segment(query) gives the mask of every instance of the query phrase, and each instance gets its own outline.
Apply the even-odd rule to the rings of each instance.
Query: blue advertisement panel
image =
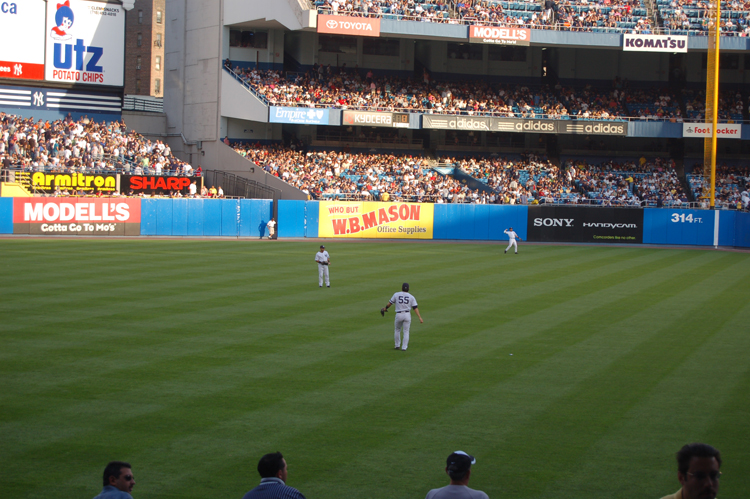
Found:
[[[13,198],[7,197],[5,198],[0,198],[0,234],[13,234]]]
[[[433,239],[444,240],[508,240],[503,231],[513,226],[516,233],[525,241],[527,234],[527,224],[528,210],[527,206],[499,205],[451,204],[434,204],[434,220]]]
[[[715,212],[702,210],[644,209],[644,225],[643,244],[695,245],[712,246],[714,241],[714,222]]]
[[[272,106],[269,110],[269,122],[274,123],[299,124],[316,125],[329,125],[329,109],[321,109],[298,107],[280,107]]]
[[[735,237],[734,246],[741,247],[750,247],[750,213],[735,213]]]

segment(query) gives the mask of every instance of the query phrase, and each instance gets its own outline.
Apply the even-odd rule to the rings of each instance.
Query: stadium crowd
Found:
[[[666,88],[632,88],[625,82],[617,80],[608,88],[600,88],[589,85],[578,87],[563,86],[559,82],[553,86],[542,86],[494,84],[483,81],[434,82],[428,73],[423,79],[388,77],[375,77],[372,70],[366,72],[317,65],[311,71],[286,76],[279,71],[250,69],[235,69],[235,75],[270,105],[300,107],[413,112],[525,118],[580,119],[615,120],[619,119],[666,120],[677,122],[702,119],[700,98],[701,92],[683,91],[682,98]],[[721,121],[742,120],[744,102],[740,92],[733,92],[721,100]],[[684,100],[687,114],[682,111],[681,101]]]
[[[403,20],[426,22],[450,22],[451,18],[448,4],[449,0],[366,0],[318,0],[315,4],[320,14],[343,15],[357,17],[375,17],[379,18],[384,16],[393,17]]]
[[[558,203],[615,206],[680,206],[690,202],[675,170],[673,161],[660,158],[633,160],[619,162],[611,160],[593,165],[581,160],[567,160],[560,169],[547,158],[531,153],[514,156],[479,156],[458,158],[447,156],[431,164],[426,158],[407,155],[351,153],[339,151],[300,151],[279,145],[233,144],[234,149],[241,155],[254,162],[267,172],[302,190],[314,199],[374,200],[387,201],[398,200],[443,203],[514,204]],[[450,176],[437,173],[433,166],[460,169],[487,187],[471,186]]]
[[[75,120],[68,118],[51,122],[4,113],[0,113],[0,161],[4,168],[17,167],[25,171],[46,171],[60,173],[124,172],[139,175],[196,175],[191,165],[176,158],[168,145],[158,140],[152,141],[132,130],[128,131],[123,121],[113,121],[109,123],[93,121],[85,117]]]
[[[715,177],[715,206],[726,208],[746,210],[750,209],[750,166],[740,165],[718,164],[716,168]],[[703,195],[704,187],[709,187],[710,179],[703,175],[703,163],[693,165],[693,170],[687,176],[694,198],[698,199]],[[708,200],[702,200],[703,205],[708,205]]]

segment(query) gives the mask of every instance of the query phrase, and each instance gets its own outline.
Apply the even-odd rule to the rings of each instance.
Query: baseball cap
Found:
[[[323,245],[319,245],[321,246],[319,247],[324,249],[326,247]]]
[[[471,465],[476,464],[476,459],[472,456],[463,451],[456,451],[448,456],[447,462],[447,466],[451,471],[460,472],[470,469]]]

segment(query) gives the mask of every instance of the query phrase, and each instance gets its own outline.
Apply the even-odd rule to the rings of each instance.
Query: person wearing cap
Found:
[[[444,487],[430,490],[426,495],[426,499],[488,499],[488,495],[485,492],[469,488],[468,485],[471,473],[471,466],[476,463],[476,459],[472,456],[463,451],[456,451],[448,456],[446,468],[446,472],[450,478],[450,484]]]
[[[519,235],[514,231],[512,227],[511,227],[503,232],[509,237],[509,246],[505,249],[504,254],[513,246],[515,247],[515,254],[518,254],[518,246],[516,240],[517,237],[520,241],[521,239]]]
[[[319,287],[322,288],[324,280],[327,287],[330,288],[329,269],[330,260],[328,252],[325,250],[325,246],[321,245],[318,253],[316,253],[315,262],[317,262],[319,271]]]

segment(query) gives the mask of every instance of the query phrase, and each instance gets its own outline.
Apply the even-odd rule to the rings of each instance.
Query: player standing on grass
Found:
[[[321,245],[318,253],[316,253],[315,260],[318,264],[319,272],[319,287],[323,287],[324,278],[326,286],[330,288],[329,269],[330,260],[328,252],[325,250],[325,246]]]
[[[401,292],[395,293],[384,308],[381,308],[381,315],[384,316],[386,312],[392,304],[395,305],[396,310],[394,338],[395,342],[395,349],[398,350],[406,351],[409,343],[409,335],[411,320],[411,309],[415,311],[421,323],[423,323],[415,297],[409,293],[409,283],[403,283]],[[400,337],[403,330],[403,343]]]
[[[509,237],[509,244],[504,253],[506,253],[513,245],[515,248],[515,254],[518,254],[518,248],[517,244],[516,239],[521,240],[520,236],[514,231],[512,227],[511,227],[503,232]]]

